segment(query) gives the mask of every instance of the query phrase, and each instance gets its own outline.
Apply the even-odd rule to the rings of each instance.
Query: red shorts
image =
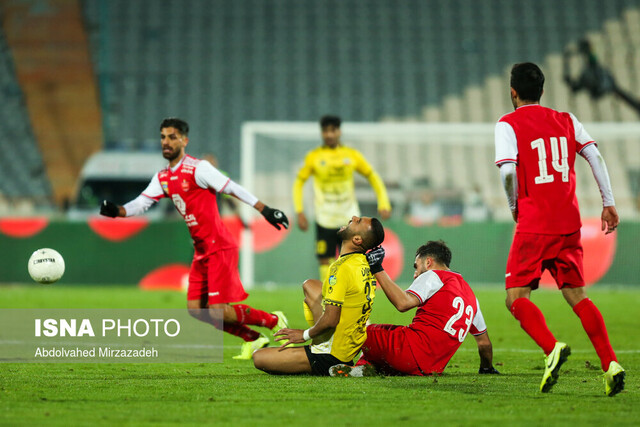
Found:
[[[244,289],[239,277],[238,266],[238,252],[235,248],[226,250],[221,250],[207,256],[197,259],[194,255],[189,276],[189,284],[187,296],[187,300],[196,300],[207,301],[209,305],[215,304],[239,302],[245,300],[248,296]]]
[[[408,342],[409,340],[405,332],[406,326],[386,324],[373,324],[367,327],[367,337],[365,342],[362,347],[363,357],[366,361],[374,365],[378,371],[387,375],[423,375],[413,355]]]
[[[537,288],[543,271],[548,269],[559,288],[567,287],[572,288],[585,286],[583,270],[583,253],[580,230],[570,235],[546,235],[527,233],[516,233],[514,237],[507,262],[506,277],[506,288],[529,286],[533,289]]]

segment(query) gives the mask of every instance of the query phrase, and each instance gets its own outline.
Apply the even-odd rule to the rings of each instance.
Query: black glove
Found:
[[[119,216],[119,206],[114,203],[110,201],[104,200],[103,201],[100,207],[100,214],[104,216],[115,218],[115,217]]]
[[[479,368],[478,374],[500,374],[500,372],[492,366],[489,368]]]
[[[382,263],[385,256],[385,251],[383,247],[379,246],[375,248],[366,253],[366,257],[369,264],[371,273],[374,274],[383,271]]]
[[[289,223],[288,219],[284,213],[280,210],[271,208],[265,205],[261,213],[269,223],[273,225],[276,229],[281,230],[280,224],[286,229],[288,229]]]

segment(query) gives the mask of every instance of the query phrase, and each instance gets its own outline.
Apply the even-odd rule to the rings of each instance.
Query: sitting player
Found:
[[[405,292],[381,269],[385,250],[379,247],[367,255],[373,273],[391,303],[401,312],[419,307],[410,326],[383,324],[373,324],[367,327],[367,338],[362,347],[363,355],[356,367],[337,365],[330,369],[331,376],[366,376],[380,373],[388,375],[426,375],[442,373],[450,359],[463,342],[468,332],[473,334],[477,342],[480,359],[479,374],[498,374],[492,363],[492,346],[478,301],[473,292],[461,275],[450,270],[451,252],[443,241],[430,241],[417,249],[414,266],[414,281]]]
[[[306,330],[285,328],[275,333],[276,341],[283,341],[281,348],[264,348],[256,351],[253,355],[254,364],[256,368],[272,374],[299,374],[306,373],[328,376],[330,367],[337,364],[351,365],[366,338],[366,324],[369,318],[375,293],[376,284],[365,255],[366,251],[381,244],[384,239],[384,229],[378,219],[354,216],[347,226],[343,226],[338,232],[338,236],[342,241],[339,258],[331,264],[328,276],[323,283],[318,280],[306,280],[303,285],[305,296],[305,316],[312,327]],[[303,343],[312,339],[312,344],[301,347],[285,347],[293,343]]]

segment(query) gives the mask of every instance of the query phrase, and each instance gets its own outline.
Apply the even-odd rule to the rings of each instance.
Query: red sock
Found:
[[[573,310],[580,319],[584,328],[594,347],[601,361],[602,370],[607,371],[611,361],[618,361],[610,343],[606,327],[602,316],[599,310],[589,298],[585,298],[573,307]]]
[[[363,365],[372,364],[363,358],[365,357],[361,357],[354,366],[359,366]]]
[[[242,324],[236,323],[226,323],[225,321],[223,328],[224,331],[233,335],[237,336],[241,338],[245,341],[255,341],[260,335],[259,333]]]
[[[237,323],[261,326],[271,329],[276,326],[278,320],[278,316],[256,309],[244,304],[237,304],[232,306],[237,314]]]
[[[521,326],[524,330],[543,350],[547,356],[553,349],[557,340],[555,338],[548,328],[543,314],[537,306],[527,298],[522,297],[515,300],[511,307],[511,314],[519,321]]]

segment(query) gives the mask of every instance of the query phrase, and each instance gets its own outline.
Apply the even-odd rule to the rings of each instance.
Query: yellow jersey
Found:
[[[311,348],[312,353],[330,354],[344,362],[352,361],[359,351],[366,338],[366,324],[370,316],[375,295],[376,282],[374,277],[371,273],[369,265],[364,254],[360,253],[351,253],[340,256],[330,267],[329,274],[322,287],[323,309],[327,305],[341,306],[341,313],[339,323],[333,331],[322,334],[314,338]]]
[[[360,216],[360,211],[355,195],[353,172],[357,172],[367,178],[376,194],[378,202],[378,210],[391,210],[390,204],[384,183],[358,150],[340,145],[332,148],[323,145],[311,151],[306,155],[304,164],[298,173],[293,188],[294,207],[297,214],[303,211],[303,185],[312,174],[314,178],[314,203],[316,222],[324,228],[338,228],[348,223],[352,216]]]

